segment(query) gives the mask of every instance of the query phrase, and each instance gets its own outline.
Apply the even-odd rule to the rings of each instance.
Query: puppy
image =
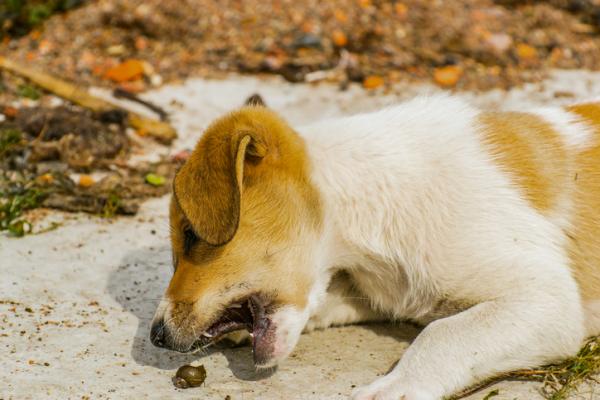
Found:
[[[247,329],[252,337],[254,361],[259,368],[277,365],[291,353],[303,330],[382,319],[411,320],[426,326],[390,373],[351,394],[353,399],[434,400],[500,372],[548,363],[576,354],[585,337],[600,333],[600,102],[522,112],[481,112],[454,97],[436,96],[417,99],[376,112],[322,121],[295,130],[266,107],[252,106],[230,113],[208,127],[191,156],[175,177],[170,212],[174,274],[152,324],[151,339],[155,345],[183,352],[205,346],[233,330]],[[348,290],[355,290],[369,302],[360,303],[346,295]]]

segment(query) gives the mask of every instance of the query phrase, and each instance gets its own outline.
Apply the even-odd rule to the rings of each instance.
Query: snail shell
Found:
[[[191,387],[196,387],[202,385],[206,378],[206,371],[203,365],[196,367],[189,365],[184,365],[177,370],[176,375],[173,381],[175,386],[183,389]]]

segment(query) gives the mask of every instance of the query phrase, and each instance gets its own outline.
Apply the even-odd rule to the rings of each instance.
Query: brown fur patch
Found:
[[[572,147],[568,148],[562,144],[558,135],[547,122],[534,115],[516,112],[484,114],[481,118],[484,129],[484,141],[503,169],[513,177],[532,206],[548,216],[555,211],[559,213],[568,211],[556,209],[560,196],[565,197],[571,201],[569,220],[571,226],[563,228],[569,241],[568,252],[574,277],[578,283],[583,299],[587,300],[600,298],[600,104],[588,103],[566,107],[565,110],[579,116],[581,122],[594,128],[594,137],[587,149],[581,150]]]
[[[564,182],[568,179],[566,167],[568,155],[559,136],[550,124],[536,115],[518,112],[483,113],[480,118],[483,129],[484,143],[502,168],[514,179],[525,197],[536,210],[545,213],[551,211],[555,206],[563,188]]]
[[[573,209],[572,228],[568,235],[570,241],[569,250],[575,276],[579,284],[584,300],[600,299],[600,103],[588,103],[567,107],[566,110],[581,117],[581,121],[594,129],[593,141],[588,148],[578,153],[576,157],[575,172],[572,177],[576,187],[575,196],[575,205]]]

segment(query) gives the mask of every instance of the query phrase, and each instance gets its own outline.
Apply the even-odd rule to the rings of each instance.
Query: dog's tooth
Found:
[[[214,336],[206,332],[203,332],[202,335],[206,337],[211,338]]]
[[[242,305],[238,303],[235,303],[231,305],[227,308],[241,308],[242,306]]]

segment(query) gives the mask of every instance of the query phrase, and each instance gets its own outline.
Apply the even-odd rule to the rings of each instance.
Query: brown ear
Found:
[[[255,140],[249,132],[239,132],[227,137],[223,136],[213,137],[201,142],[190,158],[179,171],[174,180],[174,192],[176,200],[198,236],[211,245],[223,245],[232,239],[238,228],[239,223],[244,163],[247,157],[255,161],[264,157],[267,148]]]

